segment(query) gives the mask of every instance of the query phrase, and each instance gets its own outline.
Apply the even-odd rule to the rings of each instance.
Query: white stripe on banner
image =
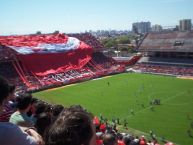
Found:
[[[41,53],[49,53],[62,52],[66,52],[72,50],[78,49],[80,45],[80,41],[76,38],[72,37],[68,37],[68,39],[67,43],[57,44],[39,44],[39,45],[35,47],[31,47],[27,46],[22,47],[8,46],[11,48],[18,52],[18,53],[23,54]]]

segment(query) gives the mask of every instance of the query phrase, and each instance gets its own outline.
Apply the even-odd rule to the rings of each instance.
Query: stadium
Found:
[[[193,31],[187,32],[168,32],[150,33],[146,34],[137,49],[138,54],[132,56],[128,59],[118,61],[108,56],[105,56],[102,52],[104,48],[96,38],[89,33],[79,34],[71,34],[67,35],[58,33],[48,34],[19,35],[9,36],[0,36],[0,75],[8,79],[10,83],[15,84],[17,89],[15,91],[18,96],[27,92],[32,93],[33,97],[50,105],[62,105],[66,107],[73,105],[81,105],[94,115],[97,118],[94,123],[99,126],[100,133],[103,132],[103,125],[109,125],[119,132],[117,136],[120,140],[119,144],[123,143],[121,141],[125,133],[133,137],[132,141],[142,141],[141,136],[145,137],[146,142],[150,141],[161,144],[165,144],[171,142],[176,145],[189,145],[193,144],[193,88]],[[0,120],[7,119],[6,116],[2,116]]]

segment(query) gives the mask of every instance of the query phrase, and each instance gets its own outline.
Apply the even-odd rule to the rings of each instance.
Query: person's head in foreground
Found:
[[[65,108],[58,117],[57,119],[52,126],[51,126],[46,135],[46,140],[45,138],[46,145],[95,145],[96,143],[95,133],[94,126],[92,122],[92,118],[91,114],[86,111],[80,106],[71,106],[73,107]]]

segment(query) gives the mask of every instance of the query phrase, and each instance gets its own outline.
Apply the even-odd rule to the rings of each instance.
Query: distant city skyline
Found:
[[[92,30],[92,31],[101,30],[132,30],[132,23],[144,21],[144,22],[149,21],[153,25],[158,24],[164,26],[172,26],[179,25],[179,20],[184,19],[193,19],[193,1],[191,0],[118,0],[73,0],[69,1],[65,0],[33,0],[29,1],[25,0],[0,0],[0,35],[26,34],[35,33],[40,30],[43,33],[50,33],[56,30],[66,33],[78,33],[87,31]]]

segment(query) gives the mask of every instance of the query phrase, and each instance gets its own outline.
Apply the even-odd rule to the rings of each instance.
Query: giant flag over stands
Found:
[[[93,51],[92,47],[79,40],[78,39],[73,37],[69,37],[63,34],[42,34],[38,35],[33,35],[11,36],[0,36],[0,45],[9,48],[10,50],[15,52],[16,57],[26,69],[35,74],[39,76],[44,76],[49,74],[62,72],[67,71],[73,69],[79,69],[83,67],[91,58],[92,53]]]

